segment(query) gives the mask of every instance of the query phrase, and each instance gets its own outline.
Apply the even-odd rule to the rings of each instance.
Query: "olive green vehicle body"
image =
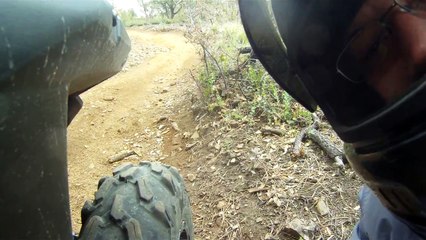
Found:
[[[67,166],[66,139],[67,125],[82,105],[77,95],[120,71],[130,50],[130,41],[119,18],[113,14],[112,6],[105,1],[99,0],[63,0],[59,1],[47,0],[42,1],[28,0],[8,0],[0,2],[0,168],[2,172],[0,176],[0,239],[72,239],[69,203]]]

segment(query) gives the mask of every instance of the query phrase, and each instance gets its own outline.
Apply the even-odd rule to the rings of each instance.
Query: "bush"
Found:
[[[162,15],[156,15],[152,17],[147,18],[135,16],[137,15],[132,11],[119,11],[118,14],[126,27],[139,26],[153,25],[170,24],[181,24],[185,22],[186,20],[185,16],[181,14],[176,15],[173,19],[168,18]]]
[[[285,122],[290,124],[310,121],[310,114],[300,106],[271,79],[259,62],[239,53],[240,48],[249,46],[243,27],[239,21],[238,10],[236,3],[216,0],[207,0],[203,1],[186,1],[185,11],[181,11],[172,19],[158,13],[151,18],[138,18],[133,11],[123,11],[119,13],[125,25],[132,26],[186,23],[188,27],[187,38],[201,47],[201,52],[204,59],[204,65],[197,78],[201,96],[210,111],[219,113],[227,118],[237,120],[244,120],[249,122],[264,121],[271,123],[280,123]]]
[[[249,45],[243,29],[242,25],[237,22],[229,22],[225,24],[214,24],[207,28],[194,28],[192,33],[188,33],[188,38],[201,46],[205,64],[198,78],[202,96],[206,100],[209,110],[214,111],[222,110],[219,112],[226,118],[234,120],[244,120],[248,122],[264,121],[270,123],[279,124],[283,122],[291,124],[302,123],[303,125],[311,123],[311,115],[285,92],[280,87],[270,76],[259,62],[248,57],[239,54],[239,49]]]

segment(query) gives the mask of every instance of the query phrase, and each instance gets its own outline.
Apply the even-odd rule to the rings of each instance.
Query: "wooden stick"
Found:
[[[303,128],[299,134],[296,138],[294,142],[293,153],[294,156],[298,157],[302,155],[302,142],[304,137],[306,136],[307,132],[311,130],[311,129],[315,129],[317,128],[319,123],[319,118],[315,115],[317,114],[312,114],[313,122],[310,126]]]
[[[320,146],[326,153],[329,157],[335,161],[338,166],[344,166],[343,161],[344,155],[342,151],[343,150],[338,149],[328,138],[315,129],[311,129],[311,130],[307,132],[308,137]]]
[[[280,136],[282,136],[286,133],[280,129],[275,129],[266,127],[261,129],[262,134],[267,135],[274,134]]]
[[[138,154],[134,151],[133,150],[129,151],[125,151],[117,154],[110,157],[109,156],[108,162],[111,163],[112,163],[123,160],[123,159],[132,155],[136,155]]]

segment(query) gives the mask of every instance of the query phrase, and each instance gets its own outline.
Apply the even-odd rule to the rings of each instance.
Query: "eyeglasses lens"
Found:
[[[424,18],[426,18],[426,0],[395,0],[395,2],[402,10],[417,16]]]
[[[389,35],[389,29],[382,23],[376,21],[368,24],[364,27],[356,32],[341,53],[337,62],[337,71],[350,81],[356,83],[365,81],[369,70],[375,67],[386,57],[387,51],[386,45],[384,43]]]

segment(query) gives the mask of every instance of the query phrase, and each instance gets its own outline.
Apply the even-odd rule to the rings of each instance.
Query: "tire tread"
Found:
[[[151,239],[179,239],[183,228],[188,239],[193,239],[192,218],[188,196],[183,181],[176,168],[164,165],[157,162],[142,162],[138,165],[124,164],[113,170],[113,177],[102,178],[99,183],[94,202],[87,201],[82,210],[82,226],[80,239],[130,239],[134,240]]]

